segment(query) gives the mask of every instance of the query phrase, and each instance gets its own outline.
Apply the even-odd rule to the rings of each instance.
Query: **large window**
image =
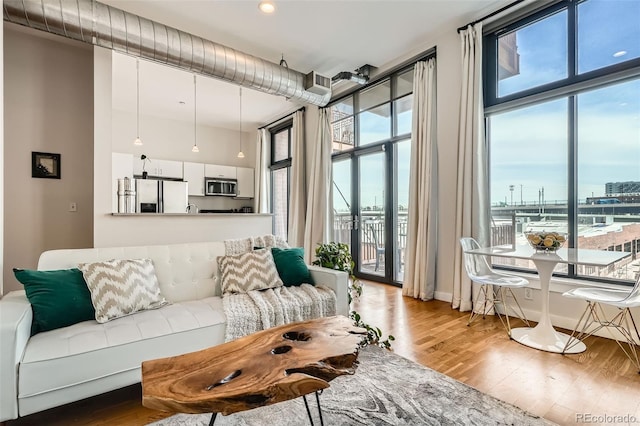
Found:
[[[640,271],[640,95],[640,1],[616,0],[586,0],[559,3],[526,18],[485,35],[485,103],[490,169],[491,232],[493,244],[527,244],[523,233],[530,231],[556,231],[568,234],[568,247],[626,251],[632,254],[610,268],[564,266],[558,273],[574,278],[594,278],[616,282],[632,282]],[[518,269],[536,269],[526,261],[510,261],[509,266]]]
[[[333,138],[333,240],[349,244],[356,263],[356,275],[396,284],[404,279],[404,254],[407,236],[408,188],[413,91],[413,65],[373,83],[335,102],[330,106]]]
[[[273,217],[273,233],[287,240],[288,216],[289,215],[288,206],[290,183],[291,153],[291,145],[292,121],[288,121],[287,123],[270,130],[271,136],[271,192],[272,198],[271,202]]]

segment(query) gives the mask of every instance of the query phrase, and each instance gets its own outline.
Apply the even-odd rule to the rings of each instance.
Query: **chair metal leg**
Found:
[[[476,301],[479,300],[481,293],[483,294],[483,302],[481,311],[483,319],[485,319],[487,314],[493,305],[493,300],[489,300],[487,291],[489,286],[485,284],[480,286],[476,295]],[[468,320],[467,326],[469,326],[481,313],[473,307],[470,316]]]
[[[598,303],[587,301],[587,307],[580,318],[576,327],[564,348],[563,354],[569,349],[601,329],[606,327],[612,337],[626,356],[640,373],[640,358],[638,345],[640,345],[640,334],[634,320],[629,308],[620,309],[618,313],[610,320],[607,320],[603,309]],[[611,329],[615,329],[623,336],[622,342],[618,336],[614,335]],[[588,330],[595,324],[597,324],[595,328]],[[582,327],[579,326],[582,321]]]
[[[531,327],[531,326],[524,313],[523,310],[511,288],[506,288],[506,292],[511,295],[517,307],[517,311],[513,306],[509,306],[516,317],[518,317],[527,327]],[[505,312],[507,312],[507,306],[505,303]]]
[[[622,310],[612,321],[618,319],[616,325],[610,326],[617,329],[622,334],[626,341],[622,342],[616,339],[616,341],[622,350],[639,372],[640,374],[640,358],[638,353],[640,349],[636,346],[640,345],[640,334],[631,313],[629,307]],[[622,344],[626,342],[626,347]],[[635,331],[635,336],[633,335],[633,331]],[[632,329],[630,325],[634,326]]]
[[[567,341],[562,353],[565,354],[569,350],[597,331],[604,327],[603,323],[600,318],[597,312],[597,304],[587,301],[587,306],[578,321],[575,328]],[[589,331],[593,324],[598,324],[598,326],[591,331]]]
[[[511,337],[511,330],[508,313],[506,307],[504,289],[503,287],[499,287],[498,295],[497,298],[494,291],[494,311],[497,316],[501,322],[502,326],[506,329],[508,336]],[[500,305],[498,304],[502,304],[504,311],[502,315],[498,309],[496,309],[496,305]],[[501,318],[505,315],[505,319]]]

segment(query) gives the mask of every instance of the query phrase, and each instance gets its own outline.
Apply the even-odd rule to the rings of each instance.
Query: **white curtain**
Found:
[[[319,108],[319,114],[318,127],[313,147],[310,177],[308,185],[306,219],[306,223],[304,235],[304,242],[305,262],[310,263],[315,257],[315,249],[318,243],[329,242],[329,197],[331,186],[331,138],[330,113],[328,108]]]
[[[488,155],[485,138],[482,89],[482,22],[461,31],[462,65],[462,72],[458,143],[458,172],[456,186],[455,233],[454,278],[452,307],[465,311],[472,309],[472,285],[465,272],[461,247],[458,240],[462,237],[474,236],[482,246],[488,244],[488,231],[487,227],[489,222],[487,161]]]
[[[269,168],[270,154],[270,133],[265,129],[259,129],[257,136],[255,176],[255,186],[254,211],[258,213],[271,213],[270,202],[270,172]]]
[[[293,116],[292,136],[291,145],[291,154],[292,160],[290,174],[290,188],[289,207],[288,228],[287,239],[290,246],[295,247],[299,247],[303,246],[305,229],[307,196],[306,193],[306,175],[305,132],[304,111],[296,111]]]
[[[436,132],[436,80],[435,57],[425,62],[417,62],[414,69],[412,127],[411,153],[409,191],[409,206],[407,230],[407,245],[405,259],[405,270],[402,294],[423,300],[434,299],[435,283],[437,232],[437,155]]]

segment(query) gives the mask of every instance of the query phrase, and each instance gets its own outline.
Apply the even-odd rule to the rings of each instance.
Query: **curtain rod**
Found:
[[[468,27],[476,24],[503,12],[511,8],[516,5],[521,3],[525,1],[526,0],[517,0],[497,10],[467,24],[458,28],[457,31],[459,33]]]
[[[298,109],[284,116],[258,128],[258,130],[266,128],[271,126],[283,120],[299,111],[305,111],[307,107],[303,106]]]

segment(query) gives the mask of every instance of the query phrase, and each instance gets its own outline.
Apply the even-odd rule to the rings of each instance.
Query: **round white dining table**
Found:
[[[553,271],[558,263],[604,267],[608,266],[632,254],[627,252],[607,251],[585,249],[563,248],[553,252],[537,252],[528,245],[506,245],[471,250],[466,253],[509,258],[524,259],[533,261],[539,276],[541,295],[540,318],[539,323],[534,327],[512,328],[511,333],[512,339],[526,346],[545,351],[557,353],[567,353],[571,354],[580,353],[586,350],[586,346],[581,342],[572,345],[567,350],[567,341],[572,337],[554,329],[551,321],[549,309],[549,286]]]

